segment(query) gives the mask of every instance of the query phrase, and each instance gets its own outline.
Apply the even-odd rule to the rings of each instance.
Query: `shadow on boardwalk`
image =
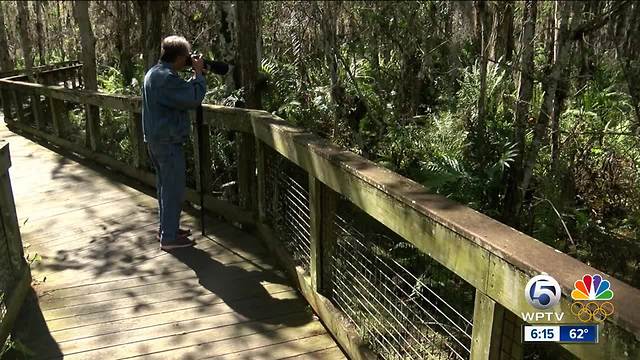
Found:
[[[63,355],[57,343],[53,338],[48,327],[38,301],[38,297],[32,288],[27,295],[20,312],[13,334],[17,342],[16,347],[8,352],[2,359],[31,359],[37,354],[48,354],[54,358],[61,358]]]

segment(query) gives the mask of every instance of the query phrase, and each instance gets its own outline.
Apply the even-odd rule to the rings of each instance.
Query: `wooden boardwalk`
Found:
[[[272,262],[259,240],[227,224],[214,220],[209,221],[207,238],[202,238],[194,216],[185,215],[182,222],[191,226],[195,233],[196,247],[169,253],[160,251],[155,236],[157,225],[155,198],[122,184],[122,180],[108,177],[7,130],[3,123],[0,127],[0,138],[9,141],[13,164],[10,171],[26,253],[39,255],[42,259],[33,266],[40,311],[22,316],[18,321],[31,334],[26,345],[36,354],[36,358],[95,359],[145,358],[174,359],[214,358],[219,359],[344,359],[343,354],[307,305]]]

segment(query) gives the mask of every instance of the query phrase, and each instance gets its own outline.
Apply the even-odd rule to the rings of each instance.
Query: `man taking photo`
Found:
[[[193,246],[194,242],[188,238],[192,232],[178,228],[186,186],[185,161],[183,146],[189,135],[191,125],[188,115],[188,110],[196,109],[203,101],[206,91],[206,84],[203,74],[205,64],[201,56],[191,57],[191,46],[184,37],[170,36],[162,40],[160,62],[147,71],[144,80],[142,95],[143,104],[142,115],[144,140],[147,144],[151,162],[156,172],[156,183],[160,222],[158,235],[161,250],[168,250]],[[177,73],[190,64],[195,72],[189,81],[183,80]]]

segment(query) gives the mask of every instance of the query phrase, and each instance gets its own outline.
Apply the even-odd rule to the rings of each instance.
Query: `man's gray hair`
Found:
[[[171,63],[175,61],[177,57],[181,55],[188,56],[191,51],[191,47],[188,41],[184,37],[180,36],[173,35],[167,37],[163,39],[161,47],[161,51],[160,60]]]

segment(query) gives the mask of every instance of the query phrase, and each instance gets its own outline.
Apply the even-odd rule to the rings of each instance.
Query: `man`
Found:
[[[142,94],[143,104],[142,114],[144,140],[147,144],[151,162],[155,169],[160,222],[158,237],[160,241],[160,249],[165,250],[194,246],[194,242],[189,239],[190,231],[178,228],[186,184],[185,163],[183,145],[187,139],[190,129],[188,110],[195,109],[201,104],[206,92],[206,83],[203,76],[204,62],[201,57],[190,57],[191,47],[184,37],[170,36],[162,40],[160,61],[145,74]],[[177,73],[191,63],[194,73],[193,77],[188,81],[183,80]]]

